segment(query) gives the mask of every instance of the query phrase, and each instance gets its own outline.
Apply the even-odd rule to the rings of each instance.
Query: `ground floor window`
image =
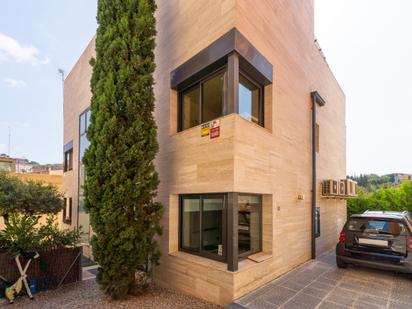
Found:
[[[181,237],[181,249],[197,253],[201,255],[219,260],[225,260],[224,246],[225,238],[224,227],[225,213],[224,213],[226,198],[226,194],[203,194],[201,195],[187,195],[181,196],[181,204],[180,219],[181,225],[180,229]]]
[[[260,195],[225,193],[220,194],[200,194],[180,195],[179,231],[180,235],[179,240],[179,244],[180,250],[222,261],[227,261],[227,244],[233,244],[234,235],[229,233],[228,226],[236,226],[237,239],[238,239],[236,255],[241,258],[262,250],[262,196]],[[228,209],[234,209],[236,216],[228,216]],[[232,220],[237,222],[228,222],[229,217],[237,218]],[[229,195],[236,196],[236,199],[228,198]],[[228,205],[229,201],[233,201],[232,205]]]
[[[238,252],[240,257],[245,256],[261,251],[262,229],[261,217],[262,203],[260,195],[246,195],[240,194],[238,197]]]

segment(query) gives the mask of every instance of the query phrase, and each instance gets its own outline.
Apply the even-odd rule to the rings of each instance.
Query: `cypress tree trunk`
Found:
[[[154,0],[99,0],[97,17],[98,25],[96,40],[96,58],[91,60],[93,71],[91,83],[92,96],[91,105],[91,124],[88,130],[90,145],[84,156],[86,172],[85,191],[85,206],[90,214],[91,225],[94,233],[91,243],[94,257],[101,267],[97,280],[103,290],[114,298],[120,298],[136,290],[135,274],[138,269],[147,269],[147,262],[156,263],[160,255],[154,238],[161,233],[160,221],[162,214],[162,206],[154,200],[159,181],[153,161],[158,150],[157,130],[153,115],[154,108],[153,73],[155,68],[154,53],[156,31],[154,14],[156,7]]]

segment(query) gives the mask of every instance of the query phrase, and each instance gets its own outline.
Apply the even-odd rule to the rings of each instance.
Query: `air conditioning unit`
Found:
[[[353,197],[357,196],[357,191],[358,187],[357,182],[354,181],[350,179],[344,179],[340,181],[343,183],[344,183],[345,189],[344,193],[343,195],[347,197]]]
[[[330,179],[328,180],[324,180],[322,184],[322,195],[327,197],[330,196],[337,196],[338,194],[338,181]]]
[[[339,183],[339,190],[338,195],[341,196],[345,196],[346,194],[346,182],[344,180],[340,180]]]

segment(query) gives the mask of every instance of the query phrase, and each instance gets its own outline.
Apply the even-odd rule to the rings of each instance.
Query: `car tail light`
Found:
[[[410,236],[408,236],[407,239],[407,247],[408,251],[412,251],[412,237]]]
[[[345,232],[342,231],[339,236],[339,242],[345,242],[346,240],[346,236]],[[412,237],[411,240],[412,241]],[[411,243],[412,246],[412,242]]]

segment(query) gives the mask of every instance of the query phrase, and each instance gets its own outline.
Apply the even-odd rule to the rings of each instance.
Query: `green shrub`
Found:
[[[0,243],[1,249],[8,251],[14,254],[20,253],[24,251],[30,251],[35,249],[39,242],[39,237],[37,228],[36,228],[39,218],[34,216],[30,216],[15,214],[10,214],[9,220],[5,222],[5,229],[0,232]]]
[[[56,187],[51,185],[33,181],[24,182],[15,177],[9,175],[3,172],[0,172],[0,214],[7,221],[10,214],[19,214],[35,216],[45,214],[56,214],[63,209],[64,205],[63,200],[63,195],[58,191]]]
[[[69,246],[74,247],[80,242],[81,233],[78,229],[70,230],[60,230],[55,222],[55,216],[48,216],[45,224],[39,224],[38,222],[40,217],[15,214],[11,214],[8,221],[5,224],[5,229],[0,232],[0,249],[7,251],[13,254],[16,254],[28,251],[44,249],[52,249]]]
[[[0,249],[4,251],[8,251],[14,254],[39,249],[50,249],[67,246],[74,246],[79,242],[81,234],[78,229],[70,230],[60,230],[55,222],[55,215],[64,208],[63,196],[54,186],[38,182],[30,181],[24,182],[3,172],[0,172],[0,216],[4,217],[5,229],[0,234]],[[38,224],[41,215],[48,215],[47,219],[45,224]]]
[[[407,211],[412,212],[412,181],[406,181],[400,185],[386,188],[381,188],[369,193],[361,189],[357,198],[351,199],[347,201],[348,211],[348,217],[349,215],[362,213],[367,210],[394,211]]]

